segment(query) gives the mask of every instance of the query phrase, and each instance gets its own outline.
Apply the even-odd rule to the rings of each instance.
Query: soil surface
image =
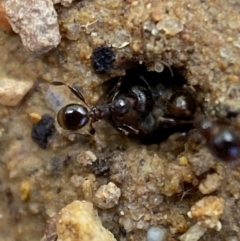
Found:
[[[57,122],[58,110],[69,103],[85,104],[64,85],[53,85],[52,82],[61,82],[71,86],[75,85],[83,95],[88,108],[107,103],[108,92],[123,79],[127,70],[136,67],[142,68],[159,73],[158,85],[168,75],[168,85],[162,95],[173,87],[172,81],[178,74],[185,82],[184,86],[192,90],[199,106],[195,117],[202,116],[217,125],[219,120],[223,121],[224,125],[235,129],[237,134],[240,129],[240,120],[238,116],[240,108],[240,36],[240,1],[209,0],[205,1],[195,0],[83,0],[81,1],[63,1],[53,6],[56,11],[61,42],[57,47],[44,54],[40,51],[31,52],[22,39],[21,32],[17,34],[4,27],[0,34],[0,154],[0,239],[5,241],[38,240],[48,241],[77,240],[72,234],[81,227],[81,223],[64,215],[74,209],[78,210],[77,200],[87,201],[91,214],[89,226],[93,222],[100,231],[105,227],[110,240],[127,241],[173,240],[227,241],[240,240],[240,172],[237,159],[234,163],[218,158],[225,151],[214,156],[207,140],[200,133],[199,128],[187,128],[187,133],[179,133],[182,129],[177,129],[157,141],[144,143],[138,138],[132,138],[117,131],[109,121],[103,120],[94,123],[95,134],[91,136],[89,124],[79,131],[70,131],[62,129]],[[100,64],[105,64],[105,59],[110,58],[103,72],[99,73],[93,65],[92,52],[96,49],[103,46],[110,49],[102,60],[98,54]],[[34,28],[37,24],[28,17],[29,28]],[[134,85],[144,86],[140,77],[139,84],[133,79]],[[159,239],[151,239],[155,231]],[[161,108],[165,111],[166,105],[162,104]],[[97,213],[93,214],[92,206]],[[96,240],[89,237],[85,240]],[[66,206],[74,201],[74,205]],[[72,223],[67,225],[61,222]]]

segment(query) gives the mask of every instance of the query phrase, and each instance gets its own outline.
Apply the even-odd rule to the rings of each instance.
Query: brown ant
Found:
[[[185,84],[185,80],[180,75],[175,75],[174,79],[166,76],[166,72],[162,73],[150,72],[142,68],[127,70],[127,74],[119,79],[117,83],[108,96],[105,104],[99,105],[91,108],[78,104],[70,104],[62,108],[58,113],[57,119],[60,126],[65,129],[72,130],[80,129],[89,123],[92,127],[92,123],[104,119],[110,122],[115,129],[126,135],[133,136],[152,142],[166,139],[169,135],[175,132],[185,132],[195,127],[204,138],[207,146],[212,153],[217,157],[226,161],[237,161],[240,157],[240,131],[228,124],[223,124],[218,121],[214,121],[206,117],[207,116],[200,104],[196,99],[196,92]],[[68,86],[73,93],[87,106],[82,94],[74,87]],[[64,83],[58,82],[54,84],[62,84]]]

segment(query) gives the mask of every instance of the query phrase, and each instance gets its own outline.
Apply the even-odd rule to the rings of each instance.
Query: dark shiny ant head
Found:
[[[75,130],[80,129],[88,123],[90,118],[89,119],[89,114],[87,108],[81,105],[77,104],[70,104],[60,109],[57,116],[57,120],[60,126],[65,129],[70,130]]]
[[[111,113],[114,113],[115,115],[120,117],[123,116],[129,112],[133,105],[133,99],[129,98],[120,98],[116,100],[115,100],[111,106],[110,105],[110,109]]]
[[[173,94],[170,98],[167,108],[169,115],[176,118],[192,118],[196,110],[196,101],[192,94],[188,91],[184,90],[180,91],[178,91]]]
[[[199,117],[196,122],[196,126],[205,139],[206,141],[207,146],[212,153],[217,157],[222,160],[231,162],[236,161],[240,159],[240,131],[226,123],[222,123],[219,121],[213,121],[209,119],[203,118],[205,117]]]

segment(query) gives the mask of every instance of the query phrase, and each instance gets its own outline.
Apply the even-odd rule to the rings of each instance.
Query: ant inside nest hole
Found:
[[[146,66],[140,65],[126,71],[126,75],[121,77],[116,77],[110,80],[114,85],[106,98],[104,104],[98,105],[93,107],[89,107],[80,91],[75,86],[68,86],[71,91],[84,103],[80,104],[73,103],[63,107],[58,113],[57,119],[60,126],[65,129],[70,130],[78,130],[90,123],[91,129],[90,133],[94,134],[95,130],[92,123],[103,119],[107,121],[118,131],[124,135],[135,138],[146,144],[153,143],[159,143],[167,139],[172,134],[177,133],[185,133],[192,129],[196,129],[202,138],[204,143],[215,157],[225,161],[239,165],[240,161],[240,130],[234,125],[234,121],[240,113],[230,113],[224,118],[214,118],[209,116],[199,97],[199,90],[197,91],[187,83],[186,79],[173,68],[173,76],[170,70],[166,68],[160,73],[152,71],[147,71]],[[54,85],[66,85],[61,82],[53,82]]]

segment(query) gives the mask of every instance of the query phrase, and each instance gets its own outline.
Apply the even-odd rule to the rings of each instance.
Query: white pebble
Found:
[[[96,192],[95,197],[95,205],[103,210],[111,208],[117,205],[120,197],[121,195],[121,191],[114,183],[110,182],[106,185],[102,185]]]
[[[189,228],[187,232],[180,236],[180,241],[198,241],[205,233],[207,229],[208,228],[204,227],[197,223],[197,224],[194,225]]]
[[[165,32],[170,35],[175,35],[182,31],[184,27],[182,23],[177,19],[167,19],[162,22],[162,27]]]
[[[155,227],[153,226],[149,228],[147,232],[146,240],[149,241],[165,241],[167,238],[167,232],[165,228],[161,227]]]

